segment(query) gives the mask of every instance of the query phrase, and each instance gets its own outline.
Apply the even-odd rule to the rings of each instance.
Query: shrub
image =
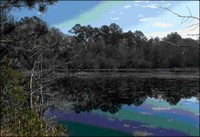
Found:
[[[12,63],[8,63],[3,65],[1,65],[0,68],[0,84],[1,106],[1,131],[8,131],[17,136],[61,136],[66,135],[66,131],[64,127],[65,126],[60,125],[54,126],[50,126],[41,119],[37,113],[29,109],[28,104],[28,93],[27,95],[24,89],[25,85],[23,83],[23,79],[21,73],[16,69],[14,69]]]

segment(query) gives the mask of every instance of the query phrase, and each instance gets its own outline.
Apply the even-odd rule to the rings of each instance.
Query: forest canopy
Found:
[[[5,58],[13,58],[18,60],[21,67],[28,69],[32,68],[33,58],[37,56],[36,51],[43,50],[44,67],[48,68],[48,67],[68,62],[74,55],[73,61],[61,68],[64,69],[126,69],[149,68],[178,68],[199,67],[199,40],[196,40],[188,38],[182,38],[178,33],[174,32],[161,39],[157,37],[148,39],[140,30],[124,32],[117,24],[113,23],[109,25],[104,25],[100,27],[84,26],[77,24],[69,31],[72,35],[64,35],[59,29],[53,28],[49,28],[47,24],[36,16],[30,18],[26,17],[15,23],[17,27],[12,32],[5,35],[10,46],[3,46],[6,44],[2,42],[1,51],[1,60],[5,60]]]
[[[157,37],[148,39],[142,32],[137,30],[134,32],[129,31],[124,33],[121,28],[117,24],[113,23],[108,26],[106,24],[99,28],[89,26],[81,26],[80,24],[76,24],[69,32],[73,34],[71,46],[73,48],[77,46],[87,49],[79,54],[79,58],[76,63],[83,64],[81,68],[88,69],[111,69],[115,68],[119,69],[142,68],[173,68],[178,67],[182,68],[189,67],[199,67],[199,40],[196,40],[188,38],[182,38],[178,33],[174,32],[161,39]],[[70,65],[70,68],[75,68],[75,63]]]

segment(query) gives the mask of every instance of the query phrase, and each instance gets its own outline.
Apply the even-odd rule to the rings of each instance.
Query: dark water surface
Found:
[[[63,96],[63,99],[72,104],[71,109],[65,108],[61,110],[52,110],[52,114],[57,115],[59,122],[63,123],[67,128],[70,136],[113,136],[199,136],[199,78],[174,78],[172,77],[168,78],[148,77],[120,76],[121,75],[111,76],[108,75],[104,76],[88,76],[77,76],[67,77],[60,80],[54,85],[54,89],[60,91]]]

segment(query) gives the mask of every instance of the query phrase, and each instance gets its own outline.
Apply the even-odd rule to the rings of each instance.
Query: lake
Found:
[[[110,74],[106,73],[88,74],[87,73],[75,74],[61,79],[53,86],[54,90],[58,90],[61,92],[63,99],[70,106],[59,109],[54,109],[50,110],[52,115],[56,115],[59,122],[65,125],[70,136],[199,136],[199,75],[195,74],[185,74],[174,72],[171,74],[164,73],[156,75],[157,74],[150,75],[146,73],[114,73]]]

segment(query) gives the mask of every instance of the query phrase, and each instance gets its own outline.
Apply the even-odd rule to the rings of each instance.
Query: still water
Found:
[[[100,76],[91,77],[81,76],[83,77],[71,76],[73,77],[62,78],[54,87],[55,89],[62,91],[63,98],[68,102],[72,104],[70,108],[55,109],[51,110],[52,114],[56,115],[59,122],[65,125],[70,136],[199,136],[199,78],[164,78],[148,77],[118,76]]]

